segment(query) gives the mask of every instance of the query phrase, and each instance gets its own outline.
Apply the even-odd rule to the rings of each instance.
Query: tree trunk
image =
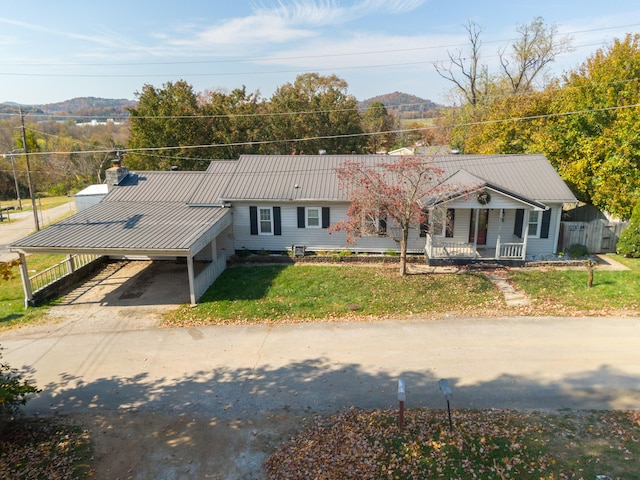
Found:
[[[408,232],[409,234],[408,228],[403,228],[402,234],[402,238],[400,244],[401,251],[400,254],[400,275],[404,277],[407,273],[406,262],[407,258],[407,254]]]

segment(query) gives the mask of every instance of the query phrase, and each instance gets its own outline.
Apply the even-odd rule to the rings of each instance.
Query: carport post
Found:
[[[30,306],[33,299],[33,293],[29,277],[29,274],[26,262],[26,257],[23,253],[19,253],[20,265],[19,265],[25,298],[24,301],[25,308],[28,308]]]
[[[188,275],[189,281],[190,301],[192,305],[195,305],[197,302],[195,291],[195,281],[194,272],[193,257],[188,254],[187,259]]]

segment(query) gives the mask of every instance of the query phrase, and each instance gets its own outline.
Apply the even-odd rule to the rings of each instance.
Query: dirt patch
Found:
[[[94,457],[91,463],[97,480],[132,479],[238,479],[254,480],[265,479],[265,474],[262,465],[266,458],[301,429],[312,422],[312,418],[295,415],[285,411],[264,413],[242,418],[215,419],[182,413],[178,414],[134,411],[126,412],[119,411],[94,414],[80,414],[68,416],[64,420],[88,430],[88,434],[94,445]]]

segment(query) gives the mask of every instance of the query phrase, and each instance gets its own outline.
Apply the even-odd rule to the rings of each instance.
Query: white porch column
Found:
[[[480,209],[474,209],[475,213],[475,217],[474,228],[475,228],[474,235],[473,253],[473,257],[474,261],[477,257],[477,240],[479,228],[479,215]]]
[[[195,305],[197,302],[195,291],[195,280],[194,269],[193,258],[190,254],[187,258],[188,276],[189,282],[190,300],[192,305]]]
[[[522,260],[526,260],[526,253],[528,238],[529,227],[530,209],[526,209],[525,211],[524,220],[524,230],[522,258]]]
[[[73,255],[68,253],[67,258],[67,272],[69,275],[74,273],[76,269],[75,265],[75,261]]]
[[[31,302],[33,299],[33,292],[31,284],[29,279],[29,275],[26,261],[26,257],[23,253],[19,253],[20,265],[19,265],[23,287],[24,292],[25,296],[24,303],[25,308],[29,307]]]
[[[502,207],[499,211],[498,233],[497,235],[496,248],[495,258],[498,259],[500,258],[501,239],[501,235],[503,224],[504,209]]]

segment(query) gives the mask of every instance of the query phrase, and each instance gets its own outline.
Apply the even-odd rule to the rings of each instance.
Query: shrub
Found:
[[[583,257],[588,255],[588,250],[586,246],[578,244],[572,244],[568,249],[566,253],[570,258],[575,259]]]
[[[629,224],[623,231],[620,236],[616,249],[617,249],[617,253],[626,257],[635,258],[640,258],[640,201],[637,201],[632,212]]]
[[[29,395],[41,391],[22,378],[22,376],[16,369],[12,368],[7,364],[0,361],[0,421],[14,416],[18,413],[20,406],[25,405],[30,398]]]

